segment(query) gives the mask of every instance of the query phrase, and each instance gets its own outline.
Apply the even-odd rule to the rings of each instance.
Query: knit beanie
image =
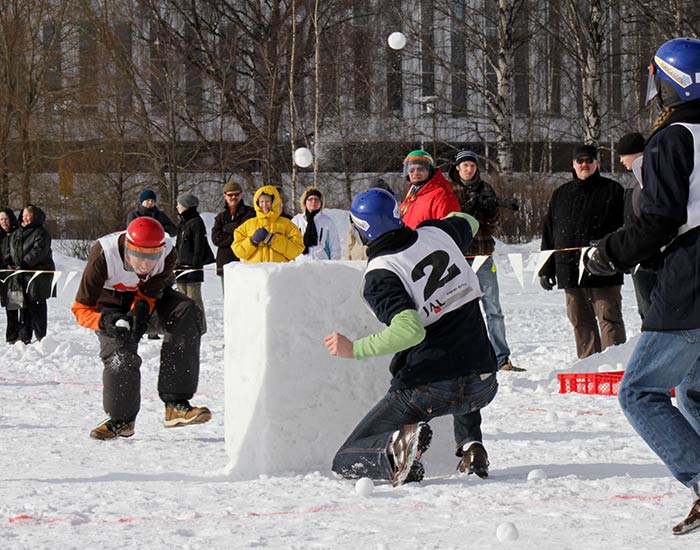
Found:
[[[199,199],[194,195],[190,193],[185,193],[180,195],[177,199],[177,203],[187,209],[192,208],[196,208],[199,203]]]
[[[616,147],[616,151],[618,155],[629,155],[643,152],[645,145],[645,140],[641,133],[636,132],[625,134],[620,140],[619,140]]]
[[[471,161],[478,165],[478,157],[476,153],[470,150],[462,150],[456,153],[454,161],[455,166],[457,166],[461,163],[467,161]]]
[[[312,186],[306,188],[302,195],[300,200],[300,204],[302,211],[306,210],[305,204],[307,199],[311,196],[315,196],[319,198],[321,202],[321,207],[323,207],[323,195],[321,191],[317,188]]]
[[[156,201],[157,199],[156,193],[153,190],[149,189],[144,189],[146,190],[142,191],[139,197],[139,202],[142,202],[149,199]]]

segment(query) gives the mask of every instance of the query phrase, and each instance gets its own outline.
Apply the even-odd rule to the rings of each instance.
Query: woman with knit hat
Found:
[[[309,259],[330,260],[341,260],[340,244],[338,232],[333,220],[322,211],[323,205],[323,193],[317,188],[308,186],[302,195],[300,202],[302,212],[293,217],[292,221],[299,229],[303,235],[304,247],[303,255],[306,255]]]

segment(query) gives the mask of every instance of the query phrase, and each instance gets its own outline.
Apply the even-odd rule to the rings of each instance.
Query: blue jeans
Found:
[[[700,329],[662,332],[643,332],[626,368],[619,392],[619,401],[626,416],[634,428],[654,452],[662,459],[676,479],[700,495],[700,364]],[[670,389],[675,387],[678,407],[674,407],[671,400]]]
[[[481,289],[484,294],[481,302],[486,318],[489,339],[496,355],[497,363],[499,368],[508,362],[510,351],[506,338],[506,333],[503,314],[501,308],[499,296],[499,288],[496,267],[490,256],[479,269],[476,273]]]
[[[496,373],[492,373],[483,381],[480,375],[470,375],[448,380],[425,384],[417,387],[388,392],[366,415],[356,427],[334,457],[332,470],[346,478],[368,477],[374,479],[392,480],[394,472],[390,449],[393,433],[406,424],[411,424],[453,414],[455,441],[459,452],[464,443],[475,440],[474,429],[478,430],[479,441],[481,436],[479,411],[493,400],[498,388]]]

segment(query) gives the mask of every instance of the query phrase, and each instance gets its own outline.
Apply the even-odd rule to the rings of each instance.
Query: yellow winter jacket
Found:
[[[288,219],[280,216],[281,212],[281,203],[278,191],[274,186],[268,185],[260,188],[255,192],[253,204],[256,212],[256,217],[249,219],[235,229],[233,242],[231,248],[240,260],[248,262],[286,262],[294,259],[304,250],[303,237],[298,228]],[[250,238],[256,230],[262,227],[274,235],[268,246],[262,243],[257,246],[252,243]],[[258,197],[264,193],[273,196],[272,209],[266,214],[261,211],[258,205]]]

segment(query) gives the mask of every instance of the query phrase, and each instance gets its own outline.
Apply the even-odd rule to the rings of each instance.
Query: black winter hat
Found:
[[[598,152],[596,146],[584,144],[580,144],[575,146],[573,150],[572,159],[575,160],[581,157],[589,157],[593,159],[597,159]]]
[[[632,132],[634,133],[629,133],[621,137],[616,146],[616,151],[618,155],[629,155],[643,152],[645,145],[645,138],[639,132]]]
[[[478,157],[476,153],[470,150],[461,150],[456,154],[454,162],[455,166],[459,166],[458,165],[463,162],[468,161],[474,162],[478,167]]]

